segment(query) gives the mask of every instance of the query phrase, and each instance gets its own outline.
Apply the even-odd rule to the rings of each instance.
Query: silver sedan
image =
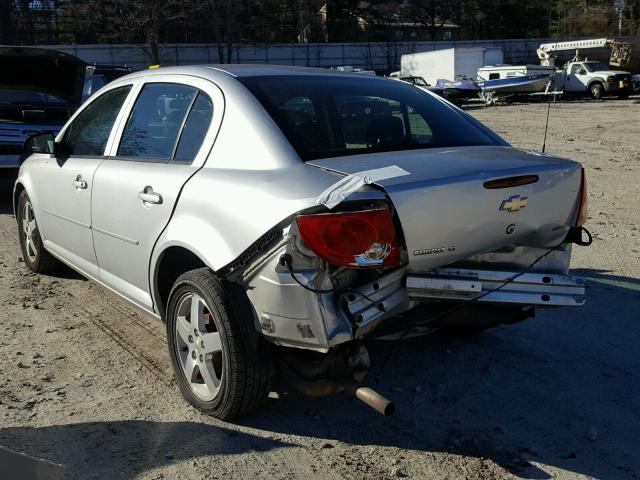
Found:
[[[392,405],[369,389],[356,388],[370,362],[362,340],[372,337],[406,337],[439,328],[459,333],[475,332],[503,323],[514,323],[532,315],[535,307],[577,306],[584,302],[584,281],[568,274],[572,242],[583,244],[586,192],[583,170],[576,162],[514,148],[471,117],[439,97],[402,82],[331,71],[283,67],[235,65],[162,68],[128,75],[106,86],[81,107],[55,138],[50,134],[33,135],[25,145],[25,157],[13,195],[25,265],[34,272],[45,272],[62,262],[166,323],[169,350],[179,387],[190,404],[217,417],[230,420],[257,407],[269,393],[276,371],[306,392],[316,394],[348,389],[385,414]]]

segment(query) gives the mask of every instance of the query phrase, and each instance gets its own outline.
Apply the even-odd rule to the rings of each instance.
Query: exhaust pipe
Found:
[[[310,380],[306,380],[284,361],[280,363],[280,377],[285,383],[306,395],[315,397],[324,396],[343,391],[350,393],[367,405],[375,410],[384,416],[391,416],[395,411],[395,404],[391,401],[372,389],[367,387],[360,387],[350,381],[340,381],[336,379],[328,378],[318,378]],[[352,377],[361,380],[364,375],[364,371],[351,372]]]
[[[384,416],[391,416],[395,411],[395,404],[390,400],[381,395],[370,388],[366,387],[360,387],[354,390],[355,396],[360,400]]]

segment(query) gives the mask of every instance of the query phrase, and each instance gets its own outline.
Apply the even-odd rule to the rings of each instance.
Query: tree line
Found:
[[[147,43],[151,62],[159,60],[159,44],[164,43],[212,43],[218,46],[219,63],[231,62],[234,44],[289,43],[399,41],[399,29],[414,29],[430,40],[440,40],[438,33],[447,25],[454,25],[457,39],[546,38],[562,39],[593,36],[640,35],[640,0],[464,0],[408,0],[396,1],[374,0],[120,0],[0,0],[0,44],[124,43]]]

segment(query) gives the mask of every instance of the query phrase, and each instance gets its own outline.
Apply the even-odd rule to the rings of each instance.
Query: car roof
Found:
[[[165,74],[185,74],[199,76],[206,78],[211,78],[217,76],[221,72],[237,78],[241,78],[261,76],[293,76],[300,75],[323,76],[336,76],[353,78],[354,76],[371,78],[371,76],[363,75],[358,73],[320,68],[303,67],[279,65],[243,64],[209,64],[205,65],[174,66],[138,71],[126,77],[151,76]]]

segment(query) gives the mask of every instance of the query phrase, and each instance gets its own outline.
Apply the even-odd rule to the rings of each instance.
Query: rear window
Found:
[[[270,76],[239,79],[263,104],[303,160],[388,151],[443,147],[503,144],[498,137],[471,117],[452,108],[426,93],[404,83],[380,79],[319,76]]]

